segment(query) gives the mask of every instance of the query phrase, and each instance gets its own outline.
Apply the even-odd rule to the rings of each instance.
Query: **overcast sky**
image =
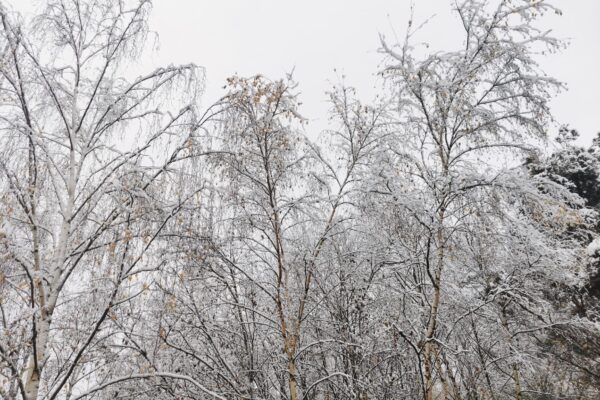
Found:
[[[219,96],[226,77],[236,73],[244,76],[260,73],[276,79],[293,70],[302,92],[303,114],[312,122],[307,129],[319,129],[325,125],[327,107],[324,92],[344,74],[346,82],[356,87],[366,99],[372,96],[376,82],[374,75],[383,57],[378,53],[380,32],[392,43],[395,35],[402,39],[410,12],[411,0],[155,0],[150,27],[160,35],[160,47],[157,53],[140,61],[149,68],[164,64],[193,62],[207,68],[207,89],[204,104]],[[562,9],[564,16],[547,15],[545,23],[557,37],[570,39],[570,47],[559,54],[539,60],[549,74],[567,83],[569,90],[560,94],[552,103],[554,115],[560,123],[569,123],[582,134],[582,142],[587,144],[600,129],[600,0],[556,0],[552,3]],[[431,49],[450,50],[460,45],[462,39],[460,23],[450,14],[451,0],[416,0],[415,5],[415,24],[435,14],[434,18],[423,30],[420,38],[431,43]],[[13,6],[27,8],[26,2],[12,1]]]

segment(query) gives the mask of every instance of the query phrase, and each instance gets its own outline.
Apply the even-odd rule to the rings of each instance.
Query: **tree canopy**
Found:
[[[150,0],[43,0],[40,14],[26,19],[0,1],[0,398],[25,400],[138,399],[304,400],[435,399],[596,399],[600,393],[600,138],[587,148],[576,145],[577,131],[563,126],[554,139],[554,121],[548,102],[564,86],[539,68],[540,52],[557,52],[563,44],[538,26],[546,13],[561,13],[548,0],[462,0],[451,5],[463,40],[456,49],[423,50],[413,39],[417,30],[433,28],[410,19],[404,42],[381,41],[383,86],[375,99],[366,103],[354,89],[339,82],[328,91],[329,129],[312,133],[302,114],[300,85],[293,77],[231,76],[215,104],[200,106],[205,71],[197,65],[170,65],[127,79],[127,64],[148,50]]]

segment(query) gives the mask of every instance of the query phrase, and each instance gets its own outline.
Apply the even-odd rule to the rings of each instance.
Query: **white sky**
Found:
[[[409,15],[411,0],[155,0],[150,27],[159,34],[160,47],[157,53],[140,61],[147,70],[163,64],[193,62],[207,69],[207,89],[203,103],[208,104],[220,95],[225,78],[235,73],[245,76],[260,73],[271,78],[279,78],[294,69],[294,77],[299,82],[303,105],[301,113],[311,121],[307,130],[319,130],[325,126],[327,106],[324,93],[345,74],[345,82],[354,86],[367,98],[372,97],[376,83],[374,76],[382,59],[378,52],[380,32],[393,42],[395,33],[402,40]],[[569,90],[560,94],[552,103],[553,113],[560,123],[569,123],[580,131],[583,143],[588,144],[600,129],[600,0],[555,0],[551,2],[563,10],[564,16],[547,15],[546,23],[558,38],[570,38],[571,46],[561,53],[539,60],[549,74],[568,84]],[[420,38],[429,42],[432,50],[456,48],[461,42],[461,28],[449,13],[451,0],[419,0],[415,2],[415,24],[436,13],[434,18],[424,29]],[[29,9],[32,0],[12,1],[17,9]]]

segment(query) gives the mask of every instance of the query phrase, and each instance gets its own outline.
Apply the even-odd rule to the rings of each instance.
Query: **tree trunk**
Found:
[[[27,400],[36,400],[38,397],[40,380],[45,358],[46,349],[49,337],[49,333],[51,317],[45,307],[42,309],[40,318],[37,318],[35,329],[36,333],[34,352],[29,356],[28,363],[25,373],[24,380],[24,385],[25,395]]]
[[[522,398],[522,391],[520,381],[520,375],[518,362],[513,364],[513,369],[515,384],[515,399],[517,400],[521,400]]]
[[[435,364],[435,350],[436,346],[433,342],[436,330],[438,313],[441,300],[441,278],[444,262],[444,240],[443,223],[445,216],[445,209],[441,206],[437,216],[438,227],[436,234],[437,245],[436,260],[436,266],[432,282],[434,289],[433,298],[429,315],[429,320],[426,331],[424,349],[424,368],[425,400],[433,400],[434,381],[433,374],[433,368]]]
[[[291,358],[288,353],[288,372],[289,386],[290,400],[299,400],[298,394],[297,375],[297,369],[295,359],[293,356]]]

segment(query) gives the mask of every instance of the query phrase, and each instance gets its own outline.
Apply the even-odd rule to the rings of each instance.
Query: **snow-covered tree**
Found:
[[[463,40],[455,50],[433,52],[415,45],[418,29],[411,20],[405,42],[394,45],[383,39],[383,86],[373,102],[366,104],[354,90],[340,83],[329,92],[329,129],[313,135],[300,112],[300,85],[292,79],[272,80],[261,75],[228,78],[222,99],[202,112],[197,105],[204,75],[196,65],[167,66],[131,79],[132,64],[146,48],[150,0],[44,0],[41,14],[27,21],[0,2],[0,397],[11,399],[210,399],[231,400],[508,399],[597,398],[600,386],[598,274],[600,251],[598,224],[600,140],[587,149],[575,146],[576,130],[561,129],[558,151],[545,157],[540,150],[552,122],[548,101],[562,85],[541,71],[536,61],[541,52],[558,50],[563,44],[537,28],[541,15],[559,11],[544,0],[461,0],[452,5]]]
[[[112,339],[109,321],[114,320],[129,298],[145,290],[137,281],[139,276],[159,265],[146,255],[165,224],[180,210],[189,193],[176,188],[174,193],[167,189],[177,162],[190,155],[190,142],[204,121],[197,113],[195,97],[201,87],[201,71],[193,65],[163,67],[131,80],[123,77],[126,66],[144,50],[148,30],[147,19],[151,6],[149,1],[60,1],[48,0],[37,17],[27,21],[0,3],[0,83],[1,209],[1,250],[3,261],[0,283],[3,333],[0,337],[0,387],[3,398],[54,399],[76,394],[79,388],[103,380],[111,356],[102,350]]]
[[[544,139],[550,118],[548,100],[560,84],[540,70],[533,56],[540,48],[553,53],[561,43],[535,27],[537,18],[547,12],[560,12],[545,1],[500,1],[491,3],[467,0],[457,3],[454,9],[464,34],[463,47],[455,51],[440,51],[420,58],[411,41],[416,32],[410,21],[405,43],[396,46],[382,45],[389,60],[384,74],[395,92],[398,112],[398,131],[390,145],[391,165],[383,177],[381,193],[388,195],[403,212],[401,218],[413,219],[421,231],[418,242],[399,234],[400,246],[412,248],[410,271],[418,271],[418,278],[412,280],[410,291],[416,299],[410,307],[420,309],[408,323],[422,368],[424,399],[471,395],[485,388],[486,397],[501,392],[522,399],[525,388],[521,370],[527,363],[523,352],[528,350],[517,337],[521,330],[541,330],[554,323],[549,304],[542,295],[532,295],[550,282],[577,279],[573,266],[578,257],[577,248],[557,235],[581,216],[564,204],[569,196],[567,191],[540,190],[514,162],[532,150],[536,142]],[[469,381],[458,356],[469,343],[456,344],[451,342],[453,335],[463,335],[459,328],[480,312],[486,313],[472,325],[474,338],[479,325],[497,321],[493,343],[504,343],[496,350],[488,347],[486,351],[501,354],[503,366],[491,365],[481,357],[480,371],[485,371],[487,382]],[[505,365],[510,369],[511,390],[488,375],[487,367],[504,370]],[[519,307],[536,316],[537,321],[516,313]]]

